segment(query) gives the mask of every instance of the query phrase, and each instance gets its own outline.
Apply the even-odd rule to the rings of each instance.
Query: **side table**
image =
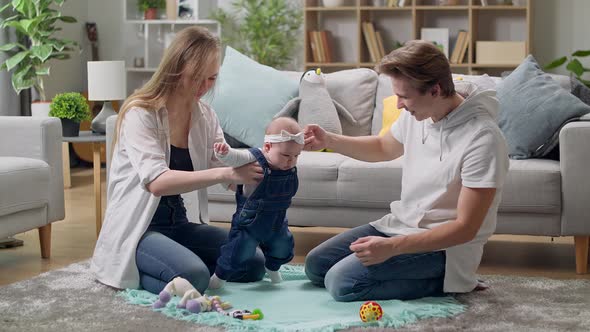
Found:
[[[102,134],[94,133],[91,131],[80,131],[79,136],[69,137],[62,137],[62,155],[64,175],[64,188],[71,188],[69,150],[68,143],[92,143],[93,159],[93,178],[95,202],[95,209],[96,227],[97,237],[100,232],[102,221],[101,187],[100,170],[101,172],[101,162],[100,145],[106,143],[106,135]]]

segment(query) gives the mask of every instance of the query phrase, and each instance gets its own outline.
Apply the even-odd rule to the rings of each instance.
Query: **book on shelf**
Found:
[[[373,43],[369,26],[370,22],[362,22],[362,28],[363,34],[365,41],[365,43],[369,52],[370,58],[372,62],[377,62],[378,60],[377,59],[378,55],[376,51],[375,45],[373,45]]]
[[[323,47],[324,53],[325,62],[330,63],[334,61],[333,57],[333,53],[331,41],[330,32],[325,30],[321,30],[323,31],[320,31],[321,42]]]
[[[321,30],[323,31],[309,31],[309,41],[313,62],[322,63],[329,63],[333,61],[333,52],[331,44],[331,40],[329,31]]]
[[[468,32],[465,32],[465,40],[462,44],[462,47],[460,51],[458,62],[459,64],[463,63],[464,60],[466,55],[469,44],[469,41],[470,37]]]
[[[398,7],[398,0],[388,0],[387,5],[387,7]]]
[[[464,30],[460,30],[458,33],[455,44],[450,59],[450,63],[454,64],[458,64],[459,63],[460,53],[463,47],[463,42],[464,44],[467,40],[466,35],[467,37],[467,32]]]
[[[481,7],[482,6],[488,6],[488,1],[486,0],[480,0]]]
[[[320,62],[319,51],[317,43],[316,45],[315,35],[315,31],[309,31],[308,36],[309,34],[309,38],[308,38],[312,56],[313,62]]]
[[[322,63],[325,62],[325,50],[323,49],[323,45],[321,40],[320,31],[314,31],[314,39],[316,43],[318,49],[319,61],[317,61]]]
[[[381,59],[385,56],[385,52],[382,35],[381,35],[380,31],[375,31],[377,44],[378,47],[380,56],[379,58]]]

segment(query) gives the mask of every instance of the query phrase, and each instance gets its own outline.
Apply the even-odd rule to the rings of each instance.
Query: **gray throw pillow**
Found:
[[[583,102],[588,105],[590,105],[590,89],[579,80],[576,77],[572,76],[571,79],[571,93],[577,97]]]
[[[565,90],[547,74],[543,72],[534,58],[530,54],[517,68],[498,85],[497,94],[500,104],[500,113],[498,119],[498,123],[506,138],[508,144],[510,159],[525,159],[545,156],[557,144],[559,129],[567,122],[578,118],[590,112],[590,106],[585,104],[569,92]]]

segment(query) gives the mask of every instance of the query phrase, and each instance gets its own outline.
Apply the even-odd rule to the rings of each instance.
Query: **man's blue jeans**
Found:
[[[393,299],[406,300],[432,296],[441,296],[445,295],[443,291],[446,257],[444,251],[410,254],[395,256],[382,263],[364,267],[359,260],[349,248],[350,244],[361,237],[370,236],[388,237],[368,224],[344,232],[324,242],[312,250],[307,256],[305,262],[305,273],[314,285],[326,288],[335,300],[344,302],[366,300],[382,300]]]
[[[206,290],[210,278],[216,267],[216,262],[220,254],[220,247],[227,240],[228,231],[222,228],[204,224],[189,223],[186,217],[186,213],[182,205],[175,202],[169,204],[168,208],[158,208],[150,226],[141,239],[136,250],[136,262],[140,275],[140,284],[146,290],[157,295],[174,277],[182,277],[188,280],[201,294]],[[246,263],[249,268],[234,276],[228,281],[249,282],[261,280],[265,275],[264,263],[265,259],[260,249],[257,249],[255,255]]]

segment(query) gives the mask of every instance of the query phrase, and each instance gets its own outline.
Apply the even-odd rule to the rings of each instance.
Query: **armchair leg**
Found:
[[[51,224],[47,224],[47,225],[38,228],[39,237],[41,253],[42,258],[49,258],[50,256],[51,242]]]
[[[575,247],[576,255],[576,274],[584,274],[588,273],[588,260],[589,244],[590,236],[574,236]]]

